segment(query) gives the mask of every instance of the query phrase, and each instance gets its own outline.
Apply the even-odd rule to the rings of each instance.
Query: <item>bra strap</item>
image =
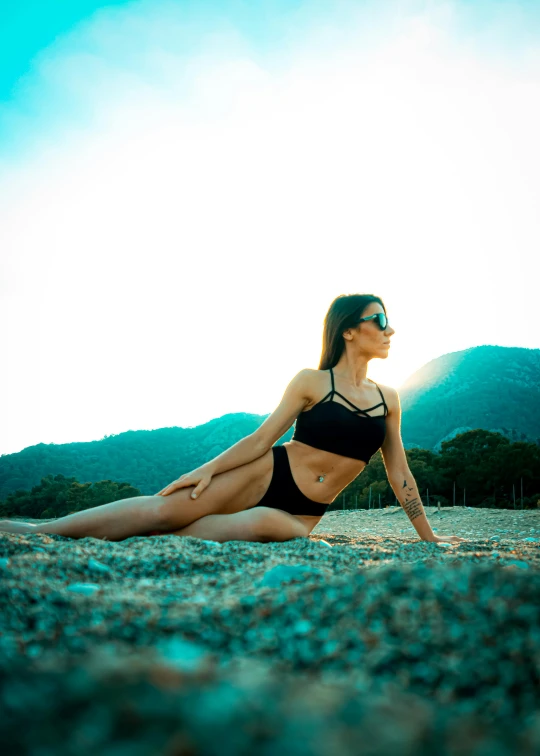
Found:
[[[380,388],[376,382],[374,381],[373,381],[377,387],[377,388],[382,399],[385,407],[385,408],[386,413],[388,409],[386,404],[384,396]]]
[[[332,388],[331,391],[331,395],[332,397],[335,392],[334,379],[332,367],[330,367],[331,384]]]

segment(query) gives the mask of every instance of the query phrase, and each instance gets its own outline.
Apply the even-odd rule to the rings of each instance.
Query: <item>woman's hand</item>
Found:
[[[463,538],[458,536],[440,536],[434,535],[434,537],[426,540],[430,542],[435,542],[437,543],[442,542],[457,543],[467,541]]]
[[[154,495],[159,495],[166,496],[183,487],[196,486],[191,494],[191,498],[198,498],[211,482],[212,474],[208,468],[203,465],[189,473],[184,474]]]

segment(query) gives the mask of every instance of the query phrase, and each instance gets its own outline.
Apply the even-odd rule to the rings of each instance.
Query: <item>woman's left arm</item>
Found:
[[[434,542],[438,540],[426,516],[419,494],[415,480],[410,471],[397,478],[389,479],[390,484],[397,498],[419,536],[421,540]]]
[[[457,543],[466,539],[456,536],[436,536],[427,519],[421,500],[416,482],[409,468],[401,436],[401,407],[397,390],[385,386],[385,393],[388,398],[387,402],[388,410],[386,421],[386,434],[381,450],[389,482],[398,500],[421,539],[425,541]]]

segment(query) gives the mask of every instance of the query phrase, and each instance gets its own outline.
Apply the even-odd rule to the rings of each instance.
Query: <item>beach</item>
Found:
[[[540,510],[502,510],[424,507],[437,535],[459,535],[468,540],[455,545],[421,542],[401,507],[327,513],[309,537],[280,543],[216,542],[177,536],[134,537],[115,544],[91,538],[72,540],[60,536],[0,534],[0,591],[3,622],[0,643],[1,694],[5,713],[0,722],[0,737],[11,753],[48,754],[301,754],[444,754],[511,755],[540,753]]]

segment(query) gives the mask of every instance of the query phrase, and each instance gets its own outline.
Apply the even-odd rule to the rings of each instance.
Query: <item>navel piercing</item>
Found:
[[[322,474],[324,475],[320,475],[318,479],[318,482],[323,482],[326,474]]]

